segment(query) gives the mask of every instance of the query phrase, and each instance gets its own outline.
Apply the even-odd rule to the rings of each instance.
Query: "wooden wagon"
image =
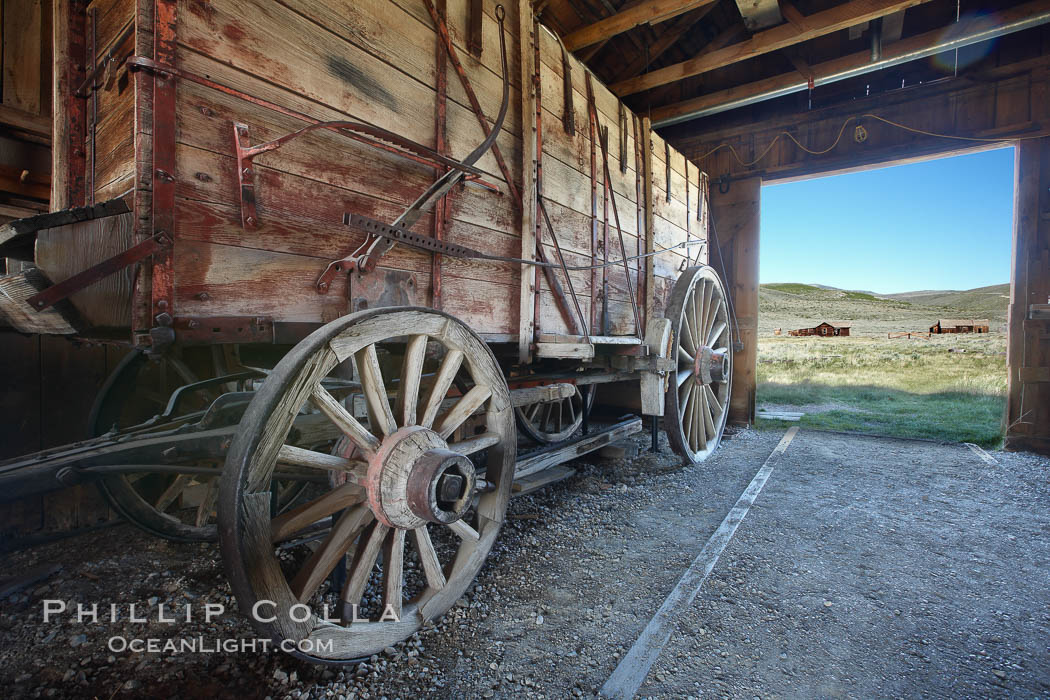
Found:
[[[713,452],[726,422],[734,327],[721,281],[707,262],[707,178],[625,107],[533,19],[531,5],[397,0],[268,3],[249,0],[97,0],[56,16],[55,212],[6,224],[0,235],[0,255],[34,261],[35,268],[0,279],[0,307],[17,329],[134,346],[99,395],[91,419],[97,438],[0,464],[0,490],[8,500],[44,488],[94,479],[117,510],[152,533],[183,540],[218,538],[233,591],[259,631],[310,660],[337,663],[358,659],[405,638],[460,598],[492,547],[513,491],[544,482],[540,472],[642,427],[640,418],[589,426],[593,403],[662,418],[671,446],[689,463]]]

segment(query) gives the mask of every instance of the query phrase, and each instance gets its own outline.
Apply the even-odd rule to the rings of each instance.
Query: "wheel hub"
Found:
[[[473,465],[468,458],[449,449],[447,443],[434,431],[418,426],[411,426],[399,430],[384,439],[379,449],[369,462],[366,483],[369,504],[378,520],[391,527],[414,529],[428,522],[448,524],[462,518],[471,504],[476,484],[476,477]]]
[[[714,382],[724,382],[729,374],[729,354],[725,352],[719,353],[704,345],[696,355],[693,372],[698,381],[704,384],[710,384]]]

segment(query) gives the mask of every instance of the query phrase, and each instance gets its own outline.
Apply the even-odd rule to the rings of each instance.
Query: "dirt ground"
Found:
[[[668,451],[627,460],[580,462],[577,477],[511,502],[509,521],[472,591],[436,626],[359,667],[318,668],[278,653],[138,654],[107,649],[111,638],[252,638],[249,626],[236,614],[214,545],[169,544],[124,525],[7,555],[0,562],[5,577],[42,563],[62,562],[61,572],[0,602],[0,681],[8,697],[293,698],[592,698],[751,480],[783,433],[747,431],[732,436],[705,464],[680,470]],[[997,465],[987,464],[965,446],[802,431],[796,436],[640,690],[645,697],[1033,697],[1050,695],[1050,459],[994,452]],[[71,614],[45,624],[41,618],[44,599],[121,605],[225,603],[228,613],[212,621],[132,623],[126,619],[79,622]]]

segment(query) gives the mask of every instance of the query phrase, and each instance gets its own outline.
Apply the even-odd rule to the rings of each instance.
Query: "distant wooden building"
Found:
[[[990,321],[986,319],[939,319],[935,324],[930,327],[930,334],[955,333],[988,333]]]
[[[810,336],[835,337],[850,336],[851,323],[835,322],[824,322],[814,327],[789,330],[789,336]]]

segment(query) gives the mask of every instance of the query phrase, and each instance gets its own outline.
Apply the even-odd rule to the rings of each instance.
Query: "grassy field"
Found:
[[[945,335],[924,339],[887,339],[887,330],[922,330],[939,317],[966,317],[972,310],[887,300],[859,292],[845,293],[802,285],[762,285],[758,366],[759,425],[783,423],[761,418],[762,409],[805,412],[800,425],[808,427],[967,442],[993,447],[999,444],[1006,385],[1005,334],[997,331],[986,335]],[[772,337],[772,327],[798,328],[824,320],[851,320],[854,333],[850,338]],[[993,332],[1005,317],[1005,309],[985,309],[983,317],[991,317]]]

